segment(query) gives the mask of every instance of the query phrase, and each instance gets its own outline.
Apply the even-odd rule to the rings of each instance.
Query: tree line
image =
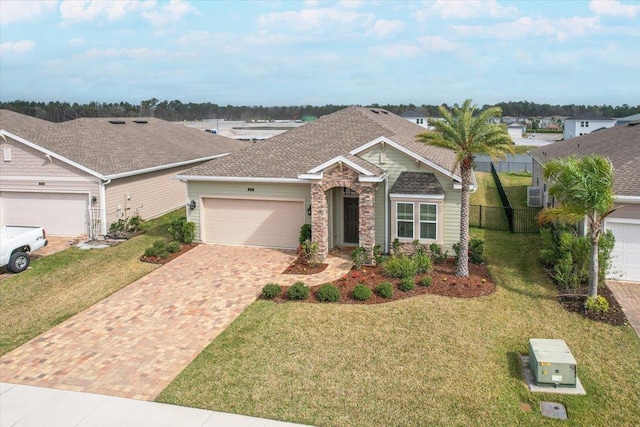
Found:
[[[41,102],[18,100],[0,103],[0,109],[6,109],[54,122],[61,122],[83,117],[155,117],[171,121],[190,121],[210,119],[248,121],[257,120],[300,120],[305,116],[314,116],[318,117],[332,113],[348,106],[331,104],[320,106],[305,105],[295,106],[237,106],[229,105],[223,106],[208,102],[204,103],[184,103],[178,100],[169,101],[152,98],[141,102],[137,105],[128,102],[110,103],[91,102],[84,104],[55,101]],[[494,105],[483,105],[481,111],[493,107],[501,107],[503,116],[525,117],[574,116],[590,112],[610,117],[618,118],[640,113],[640,105],[632,106],[625,104],[620,106],[602,105],[561,105],[539,104],[527,101],[499,102]],[[411,104],[373,104],[368,107],[383,108],[398,115],[412,110],[421,112],[430,117],[439,117],[438,105],[417,105]],[[442,104],[447,108],[459,106],[456,104],[452,105]]]

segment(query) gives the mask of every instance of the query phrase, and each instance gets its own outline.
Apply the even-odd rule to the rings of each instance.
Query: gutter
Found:
[[[297,178],[270,178],[248,177],[219,176],[200,176],[182,175],[178,175],[174,178],[183,181],[207,181],[230,182],[254,182],[277,183],[288,183],[309,184],[309,181]]]
[[[621,202],[634,203],[632,204],[639,203],[640,205],[640,196],[632,196],[616,195],[615,197],[615,201],[620,202]]]
[[[107,233],[107,227],[106,220],[107,222],[106,213],[106,191],[105,186],[111,183],[111,179],[106,179],[108,180],[101,181],[99,189],[100,193],[101,211],[101,231],[104,237]]]

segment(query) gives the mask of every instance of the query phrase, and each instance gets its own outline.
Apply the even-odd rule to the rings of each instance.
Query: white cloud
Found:
[[[631,18],[635,18],[636,15],[640,15],[640,5],[624,4],[616,0],[609,0],[605,1],[601,0],[592,0],[589,5],[590,10],[597,15],[603,16],[626,17]]]
[[[199,14],[199,12],[185,0],[171,0],[169,3],[162,6],[161,10],[156,10],[148,12],[143,12],[142,15],[145,19],[149,20],[153,25],[162,26],[174,23],[179,21],[184,17],[192,13]]]
[[[405,28],[405,23],[400,20],[390,20],[380,19],[375,22],[373,27],[370,31],[370,33],[380,38],[385,38],[401,31]]]
[[[440,36],[423,36],[418,38],[418,41],[423,48],[428,52],[435,53],[446,52],[450,52],[455,50],[459,48],[459,45],[456,43],[446,39]]]
[[[418,20],[426,20],[433,16],[447,20],[450,19],[465,19],[481,17],[498,18],[510,17],[518,14],[518,10],[514,5],[502,6],[495,0],[467,0],[463,1],[437,0],[435,2],[429,3],[427,7],[418,11],[415,15]]]
[[[0,25],[18,22],[33,21],[48,13],[53,12],[57,4],[57,1],[22,1],[4,0],[0,2]]]
[[[356,9],[361,8],[367,5],[368,2],[367,2],[363,0],[341,0],[338,2],[338,6],[343,8],[350,9]]]
[[[69,44],[73,46],[79,46],[84,44],[84,39],[81,37],[76,37],[78,38],[73,38],[69,40]]]
[[[304,31],[322,31],[332,29],[336,27],[347,27],[353,29],[353,25],[370,25],[373,21],[373,14],[364,14],[353,11],[349,11],[325,8],[319,9],[308,9],[300,11],[291,11],[276,13],[271,13],[264,15],[259,18],[259,22],[263,25],[274,26],[291,30]]]
[[[104,16],[110,21],[124,18],[130,13],[139,11],[149,9],[155,6],[155,1],[119,0],[114,1],[112,0],[63,0],[60,6],[60,14],[63,22],[88,22],[96,20]]]
[[[599,24],[599,17],[591,17],[587,18],[581,17],[566,18],[554,20],[548,19],[533,19],[529,17],[523,17],[514,21],[495,24],[493,25],[477,25],[473,26],[465,25],[455,25],[451,27],[461,36],[508,40],[529,37],[548,37],[555,38],[562,41],[570,37],[583,36],[592,33],[598,32],[602,29]]]
[[[421,51],[419,47],[406,43],[396,43],[391,45],[379,46],[375,47],[371,49],[374,55],[384,58],[391,59],[406,58],[410,58],[415,57],[421,54]]]
[[[117,49],[113,48],[105,49],[101,49],[93,48],[83,54],[82,56],[92,59],[101,58],[108,58],[112,59],[117,58],[142,59],[158,58],[167,57],[167,52],[163,49],[151,49],[145,47],[141,48],[121,48]]]
[[[4,54],[7,53],[17,53],[19,54],[26,53],[32,50],[36,47],[36,43],[31,40],[22,40],[17,42],[7,42],[0,44],[0,53]]]

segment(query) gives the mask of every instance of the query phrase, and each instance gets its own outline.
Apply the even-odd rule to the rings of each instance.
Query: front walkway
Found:
[[[200,245],[175,260],[161,267],[116,293],[0,358],[0,382],[21,384],[110,395],[145,400],[152,400],[215,338],[254,300],[266,283],[273,281],[286,284],[296,278],[280,274],[296,257],[292,251],[258,248],[211,245]],[[330,266],[322,275],[305,281],[309,285],[340,277],[348,271],[349,263],[339,258],[338,266]]]
[[[639,338],[640,336],[640,283],[619,281],[606,281],[607,285],[614,295],[615,298],[621,306],[629,322],[636,332]]]

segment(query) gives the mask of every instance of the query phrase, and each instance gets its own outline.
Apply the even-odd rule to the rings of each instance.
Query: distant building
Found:
[[[404,113],[400,116],[413,123],[417,124],[426,129],[431,129],[428,123],[428,117],[429,117],[427,112],[423,110],[411,110]]]
[[[614,126],[616,122],[614,119],[601,115],[593,113],[588,113],[565,119],[565,125],[563,138],[566,140],[579,136],[585,135],[600,129],[610,128]]]
[[[617,119],[616,124],[616,126],[628,124],[636,121],[640,120],[640,113],[621,118]]]
[[[508,134],[510,135],[512,139],[517,138],[522,138],[526,130],[525,125],[517,123],[511,123],[507,128]]]

